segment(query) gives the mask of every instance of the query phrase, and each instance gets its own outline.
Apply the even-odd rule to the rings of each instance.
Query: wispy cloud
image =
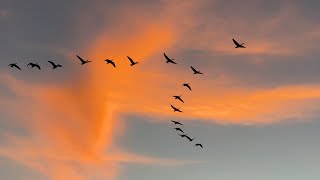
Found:
[[[76,89],[55,88],[48,85],[30,84],[17,80],[9,75],[2,74],[1,83],[10,89],[17,97],[16,103],[1,105],[19,124],[15,124],[28,132],[29,136],[18,136],[11,132],[2,134],[3,142],[0,149],[1,155],[12,159],[28,167],[55,179],[63,177],[67,177],[75,179],[85,179],[93,174],[98,177],[105,177],[105,174],[96,174],[97,171],[107,168],[109,173],[108,178],[115,177],[118,170],[117,163],[136,163],[166,165],[179,165],[198,162],[184,161],[168,159],[161,159],[128,153],[121,152],[121,150],[110,152],[113,148],[113,137],[121,132],[121,124],[118,129],[117,120],[114,115],[117,106],[109,103],[107,99],[101,98],[104,95],[98,93],[107,92],[103,87],[95,90],[95,95],[91,94],[87,96],[85,92],[89,92],[95,86],[89,86],[75,87]],[[77,168],[83,168],[88,170],[88,172],[81,171]],[[30,102],[32,106],[28,105]]]
[[[157,158],[134,154],[125,151],[114,145],[114,136],[125,133],[125,126],[117,121],[120,115],[130,113],[192,119],[205,119],[211,122],[246,124],[273,123],[292,118],[306,119],[319,115],[316,106],[319,102],[319,84],[296,84],[267,88],[256,88],[244,86],[231,87],[227,85],[241,81],[226,72],[216,79],[197,78],[189,71],[181,68],[189,68],[190,62],[201,64],[199,60],[186,61],[181,59],[175,69],[163,65],[163,52],[177,55],[185,49],[201,49],[204,53],[224,55],[245,55],[251,58],[257,56],[306,54],[315,43],[314,39],[319,40],[318,27],[307,20],[296,11],[299,7],[282,4],[281,9],[259,21],[248,11],[245,17],[236,17],[236,13],[226,16],[213,13],[207,7],[227,6],[220,1],[190,1],[186,2],[165,0],[158,3],[144,6],[122,4],[116,7],[118,14],[114,14],[112,21],[107,18],[110,14],[106,13],[101,4],[96,12],[105,24],[102,24],[90,42],[83,42],[81,56],[96,61],[80,70],[82,74],[72,74],[72,81],[53,86],[48,83],[37,83],[27,82],[4,73],[0,74],[0,85],[9,89],[11,96],[0,94],[1,100],[0,105],[2,110],[13,119],[15,125],[26,130],[29,136],[21,137],[11,132],[4,135],[5,143],[0,148],[0,154],[10,158],[53,179],[87,179],[94,176],[115,179],[119,170],[118,163],[137,163],[163,165],[180,165],[199,162]],[[232,36],[246,43],[248,48],[241,51],[235,51],[231,40]],[[82,24],[74,24],[78,28],[91,27],[91,18],[84,13],[79,20]],[[66,48],[57,48],[49,46],[52,50],[70,57],[74,52]],[[186,104],[179,104],[170,97],[176,93],[183,94]],[[103,64],[106,58],[114,59],[117,65],[116,69]],[[171,103],[181,107],[184,112],[178,115],[169,107]],[[136,67],[130,67],[126,55],[140,62]],[[184,90],[181,84],[186,81],[191,82],[193,91]],[[206,74],[215,74],[209,67],[199,66],[209,70]],[[218,67],[223,62],[218,62],[214,67]],[[105,174],[103,169],[108,169],[109,174]],[[252,6],[261,7],[258,2]],[[7,16],[1,11],[0,16]],[[308,30],[302,32],[302,27]],[[161,13],[154,13],[155,9]],[[290,32],[286,31],[290,26]],[[291,39],[292,35],[297,39]]]

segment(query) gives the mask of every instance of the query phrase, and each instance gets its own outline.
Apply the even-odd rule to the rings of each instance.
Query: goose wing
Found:
[[[164,52],[164,56],[168,61],[172,61],[171,60]]]
[[[134,63],[135,62],[131,59],[133,58],[131,58],[128,56],[127,56],[129,60],[133,65]]]
[[[56,66],[54,62],[50,61],[48,61],[54,68]]]
[[[175,108],[172,104],[171,106],[172,108],[176,110],[178,109],[176,108]]]
[[[184,103],[184,102],[181,97],[178,97],[179,100]]]
[[[15,67],[20,70],[22,69],[17,65],[15,63],[14,66]]]
[[[81,62],[85,62],[85,60],[83,60],[80,56],[76,55]]]
[[[238,46],[242,46],[234,39],[232,39],[235,45]]]
[[[192,70],[196,73],[199,72],[191,66],[190,66]]]

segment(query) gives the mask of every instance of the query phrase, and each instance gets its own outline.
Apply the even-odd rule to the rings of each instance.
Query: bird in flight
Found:
[[[40,71],[41,69],[38,63],[29,63],[27,66],[31,65],[32,69],[33,67],[37,67]]]
[[[175,121],[171,120],[171,123],[172,121],[175,125],[179,124],[180,125],[184,125],[178,121]]]
[[[197,143],[197,144],[194,145],[195,147],[198,146],[202,148],[203,148],[202,144]]]
[[[177,108],[172,105],[170,106],[173,108],[174,112],[178,111],[179,112],[183,112],[178,108]]]
[[[166,63],[170,63],[177,64],[177,63],[173,61],[175,59],[170,59],[164,52],[164,56],[166,59],[167,60]]]
[[[187,87],[191,92],[191,88],[189,84],[189,83],[185,83],[181,85]]]
[[[173,96],[174,98],[179,100],[184,103],[184,102],[181,97],[181,95],[179,96],[175,95],[177,96]]]
[[[113,60],[107,59],[105,60],[103,60],[107,62],[107,64],[112,64],[115,68],[116,66]]]
[[[186,135],[185,137],[190,141],[190,142],[194,140],[196,138],[191,139],[190,137]]]
[[[180,128],[173,128],[177,131],[179,131],[183,133],[185,132]]]
[[[76,55],[81,62],[81,66],[82,65],[92,62],[92,61],[82,59],[80,56]]]
[[[180,136],[183,138],[183,137],[187,137],[187,134],[177,134]]]
[[[63,66],[59,64],[55,64],[55,63],[51,61],[47,61],[53,66],[53,69],[56,69],[57,67],[61,67]]]
[[[190,66],[194,73],[195,74],[204,74],[202,72],[198,71],[191,66]]]
[[[131,59],[128,55],[127,57],[131,63],[130,66],[132,66],[136,64],[138,64],[138,62],[134,62],[132,59],[132,57]]]
[[[232,39],[234,43],[236,46],[235,48],[247,48],[245,47],[244,45],[243,47],[244,43],[240,44],[234,39]]]
[[[11,67],[14,67],[20,70],[22,69],[16,64],[18,63],[13,63],[8,65]]]

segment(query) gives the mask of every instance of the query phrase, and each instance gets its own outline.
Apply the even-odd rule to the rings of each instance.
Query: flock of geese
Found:
[[[177,128],[173,128],[177,131],[179,131],[184,134],[178,134],[180,137],[185,138],[191,142],[196,138],[191,138],[179,127],[175,127]],[[78,55],[76,55],[82,66],[93,61],[85,60]],[[243,43],[239,43],[234,39],[232,39],[233,43],[236,45],[235,48],[246,48]],[[178,63],[173,60],[175,59],[170,59],[164,52],[164,56],[167,64],[168,63],[176,64]],[[31,66],[31,68],[37,68],[41,71],[41,68],[39,64],[30,62],[27,66]],[[115,69],[116,67],[116,63],[111,59],[105,59],[104,61],[108,64],[112,65]],[[51,61],[47,61],[52,65],[52,69],[61,68],[62,66]],[[131,57],[127,56],[127,57],[130,62],[130,66],[133,66],[139,63],[139,62],[133,60]],[[17,63],[10,63],[9,66],[16,69],[21,70],[20,65],[19,67]],[[204,74],[198,70],[196,70],[193,66],[189,66],[195,75],[198,74]],[[184,104],[184,100],[181,97],[181,95],[174,95],[173,98],[180,101]],[[173,112],[178,112],[182,113],[183,111],[176,107],[171,104],[171,108],[173,109]],[[185,83],[181,85],[187,88],[191,91],[192,91],[191,87],[189,83]],[[180,125],[183,126],[183,124],[179,121],[170,120],[176,125]],[[196,146],[203,148],[203,144],[197,143],[193,146],[198,147]]]
[[[175,130],[180,132],[184,134],[178,134],[180,137],[188,139],[191,143],[195,138],[190,138],[180,127],[176,127]],[[234,48],[246,48],[244,45],[244,43],[239,43],[234,39],[232,39],[234,44],[237,46]],[[167,61],[165,62],[167,63],[178,64],[172,60],[174,60],[175,59],[170,59],[164,52],[164,55]],[[194,67],[190,66],[192,71],[193,71],[193,74],[204,74],[198,70],[197,71]],[[171,104],[171,108],[172,108],[174,112],[183,112],[183,111],[176,107]],[[184,101],[181,97],[181,96],[176,95],[175,94],[174,99],[181,101],[183,104],[184,102]],[[192,91],[191,87],[189,83],[185,83],[181,85],[184,86],[190,90],[191,91]],[[183,124],[179,121],[175,121],[171,120],[175,125],[179,125],[183,126]],[[197,143],[193,146],[203,148],[203,146],[201,143]]]
[[[188,139],[191,143],[195,138],[191,138],[179,127],[177,127],[173,129],[177,130],[175,131],[179,131],[184,134],[178,134],[180,137]],[[170,59],[164,52],[164,56],[167,61],[165,62],[167,63],[178,64],[174,61],[173,60],[175,59]],[[173,98],[182,102],[183,104],[184,102],[184,100],[180,97],[183,95],[174,95]],[[192,71],[193,71],[193,74],[204,74],[198,70],[197,71],[194,67],[190,66]],[[176,107],[171,104],[171,108],[173,109],[173,112],[183,112],[183,111]],[[187,87],[191,92],[192,90],[189,83],[185,83],[181,85]],[[182,122],[176,121],[171,120],[175,125],[179,125],[183,126]],[[198,146],[202,148],[203,148],[202,144],[198,143],[197,143],[193,146]]]

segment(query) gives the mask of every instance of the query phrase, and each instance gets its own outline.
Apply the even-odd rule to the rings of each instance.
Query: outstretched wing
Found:
[[[191,66],[190,66],[192,70],[196,73],[198,71],[195,69]]]
[[[81,62],[85,62],[85,60],[83,60],[80,56],[76,55]]]
[[[133,64],[135,62],[128,56],[127,56],[130,62]]]
[[[110,63],[115,67],[116,67],[115,63],[113,62]]]
[[[242,46],[234,39],[232,39],[235,45],[238,46]]]
[[[51,62],[53,61],[48,61],[54,68],[56,66],[55,63]]]
[[[172,104],[171,106],[172,108],[176,110],[178,108],[175,108]]]
[[[164,52],[164,54],[165,58],[169,61],[171,61],[170,57],[169,59],[168,57]]]
[[[17,65],[15,63],[14,66],[15,67],[20,70],[22,69]]]
[[[38,65],[34,65],[40,70],[41,70],[40,66]]]

